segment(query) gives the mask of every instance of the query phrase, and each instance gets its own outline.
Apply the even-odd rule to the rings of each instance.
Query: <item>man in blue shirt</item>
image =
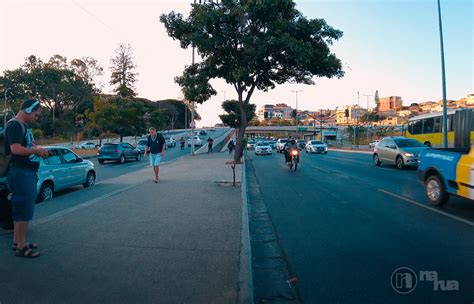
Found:
[[[149,135],[147,139],[147,143],[145,147],[144,156],[146,157],[148,152],[150,152],[150,164],[153,168],[155,176],[153,181],[158,184],[159,178],[159,167],[161,160],[161,158],[165,156],[165,150],[166,142],[162,134],[158,134],[155,128],[151,127],[149,130]]]

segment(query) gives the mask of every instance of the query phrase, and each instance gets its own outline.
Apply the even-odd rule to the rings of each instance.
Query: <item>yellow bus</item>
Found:
[[[413,117],[409,119],[408,124],[405,130],[405,136],[408,138],[413,138],[431,147],[443,147],[443,111],[425,114]],[[463,108],[447,109],[448,141],[448,148],[463,148],[470,147],[471,143],[474,143],[474,109]]]

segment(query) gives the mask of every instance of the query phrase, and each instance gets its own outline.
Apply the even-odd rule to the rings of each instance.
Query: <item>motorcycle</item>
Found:
[[[292,170],[296,171],[299,161],[299,150],[297,149],[293,149],[289,151],[291,159],[290,158],[290,162],[288,162],[289,169],[290,171]]]

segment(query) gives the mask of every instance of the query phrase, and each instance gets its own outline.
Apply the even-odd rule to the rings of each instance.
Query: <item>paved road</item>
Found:
[[[299,301],[308,303],[474,303],[474,203],[454,198],[444,207],[439,209],[426,206],[421,185],[416,181],[416,170],[399,170],[391,166],[374,167],[371,162],[371,155],[330,151],[327,155],[301,155],[301,166],[297,172],[289,172],[283,161],[283,155],[257,156],[250,152],[249,166],[259,184],[260,193],[250,193],[250,199],[265,201],[281,248],[286,258],[289,274],[298,278],[296,285]],[[409,267],[418,274],[418,284],[412,292],[406,295],[396,293],[391,286],[391,275],[398,267]],[[420,281],[419,271],[437,271],[439,280],[458,280],[460,291],[434,291],[433,282]],[[442,215],[432,210],[447,212]]]

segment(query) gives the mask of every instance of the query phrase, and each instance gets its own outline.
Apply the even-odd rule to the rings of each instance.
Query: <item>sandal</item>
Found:
[[[26,245],[24,246],[26,246],[30,249],[36,249],[38,248],[38,244],[32,243],[26,243]],[[18,249],[17,243],[12,243],[12,250],[15,251]]]
[[[40,253],[31,249],[27,246],[25,246],[21,249],[17,249],[15,253],[16,258],[17,257],[30,258],[36,258],[40,256]]]

